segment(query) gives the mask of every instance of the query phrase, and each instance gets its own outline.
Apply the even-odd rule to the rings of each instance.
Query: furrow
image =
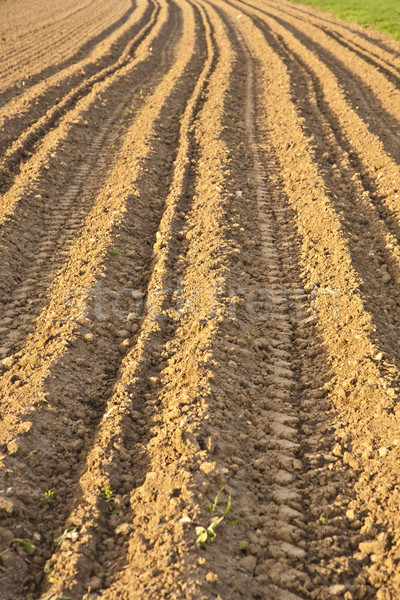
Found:
[[[21,192],[30,190],[28,198],[21,198],[21,202],[11,221],[4,228],[1,244],[3,281],[2,286],[2,307],[3,323],[1,351],[3,357],[18,348],[45,301],[45,290],[67,256],[71,242],[81,226],[95,199],[96,192],[105,176],[118,147],[118,135],[135,115],[145,100],[145,96],[154,86],[160,75],[157,71],[153,80],[150,69],[143,68],[142,63],[146,64],[149,44],[154,45],[150,63],[163,65],[165,48],[171,45],[174,36],[166,38],[166,23],[161,16],[153,34],[144,43],[143,51],[144,56],[135,60],[117,80],[114,88],[107,79],[104,86],[93,90],[89,103],[94,106],[92,114],[85,113],[87,125],[74,124],[77,114],[71,115],[72,128],[66,128],[67,140],[61,140],[57,130],[50,134],[59,150],[52,152],[49,166],[49,148],[45,146],[41,157],[40,153],[32,158],[32,163],[45,163],[42,174],[35,187],[29,179],[29,169],[20,183]],[[83,154],[82,133],[88,127],[88,152]],[[68,163],[72,150],[76,153],[72,164]],[[65,193],[60,197],[58,189],[66,187]],[[103,119],[103,125],[96,131],[97,123]],[[24,314],[26,307],[31,306],[29,315]],[[170,19],[176,10],[173,4]],[[18,241],[17,248],[14,243],[17,235]],[[34,296],[36,307],[31,305]]]
[[[367,62],[385,75],[386,77],[393,85],[398,87],[400,79],[400,63],[396,65],[396,61],[389,55],[387,58],[379,54],[375,54],[374,52],[364,48],[358,44],[356,40],[348,40],[344,39],[335,31],[331,31],[328,29],[323,29],[324,33],[329,36],[342,46],[355,54],[360,58]]]
[[[382,72],[393,84],[398,87],[400,67],[400,63],[398,56],[388,53],[383,50],[378,50],[376,44],[361,43],[362,41],[358,35],[352,35],[344,36],[341,29],[324,25],[320,25],[318,20],[312,19],[307,20],[303,17],[299,17],[298,13],[290,11],[290,4],[283,13],[291,16],[295,16],[297,20],[305,22],[309,24],[310,22],[322,32],[333,39],[339,44],[352,52]]]
[[[307,65],[321,89],[325,100],[334,115],[351,150],[353,163],[360,172],[366,187],[371,190],[371,196],[376,204],[382,204],[387,215],[387,226],[395,236],[399,239],[397,234],[399,222],[398,191],[400,187],[400,178],[399,167],[393,158],[385,152],[383,144],[367,127],[363,120],[359,117],[358,113],[346,100],[338,82],[329,67],[319,59],[317,55],[304,46],[299,40],[277,22],[266,17],[261,10],[255,9],[263,21],[267,24],[273,36],[279,35],[288,49]]]
[[[11,140],[15,132],[11,125],[18,126],[17,117],[22,119],[25,125],[29,122],[29,116],[39,118],[51,104],[49,97],[52,101],[67,93],[61,86],[68,83],[69,89],[75,87],[74,82],[92,75],[106,66],[109,61],[116,60],[122,50],[133,36],[136,27],[143,15],[143,3],[139,3],[117,26],[105,30],[101,39],[96,39],[97,43],[86,54],[81,52],[66,64],[62,64],[53,72],[44,73],[41,79],[34,77],[24,80],[24,84],[13,99],[0,108],[3,141],[2,147]],[[148,2],[147,6],[148,10],[152,6]]]
[[[210,424],[217,462],[221,481],[240,505],[243,517],[242,538],[248,546],[243,554],[218,550],[211,558],[220,581],[219,593],[229,589],[228,598],[255,597],[290,599],[310,597],[316,590],[307,565],[312,552],[321,559],[312,531],[317,529],[321,509],[310,496],[307,482],[314,477],[315,464],[309,463],[307,452],[312,447],[316,452],[322,438],[327,444],[330,415],[322,404],[325,383],[329,380],[322,347],[312,324],[315,318],[312,304],[306,296],[299,277],[292,276],[298,249],[293,242],[293,219],[280,176],[280,167],[267,137],[260,149],[256,130],[259,114],[265,101],[263,91],[255,107],[255,65],[239,36],[240,57],[238,63],[243,66],[236,75],[237,81],[232,93],[238,140],[243,153],[232,167],[238,189],[232,202],[232,223],[239,225],[241,254],[237,266],[231,275],[230,308],[231,325],[225,325],[226,352],[218,357],[222,369],[218,381],[231,380],[226,398],[221,391],[219,409],[215,416],[222,425]],[[247,91],[244,104],[245,119],[239,110],[244,83]],[[328,487],[326,477],[319,491],[322,496]],[[232,25],[236,27],[237,11],[232,11]],[[331,573],[332,590],[336,586],[337,577]],[[301,349],[307,348],[311,358],[305,358]],[[311,384],[305,390],[304,381],[307,376]],[[340,478],[343,486],[347,477],[341,473]],[[231,577],[224,577],[225,566]],[[321,357],[316,368],[315,355]],[[263,76],[257,71],[259,82]],[[324,586],[325,598],[329,593]]]
[[[309,51],[316,54],[324,65],[336,79],[350,107],[364,123],[370,133],[378,137],[385,150],[398,166],[400,163],[400,145],[397,134],[400,121],[400,93],[398,89],[399,79],[395,77],[394,82],[377,68],[369,63],[352,51],[344,48],[338,44],[336,40],[311,24],[289,16],[283,17],[282,11],[271,8],[262,11],[269,18],[275,19],[283,28],[292,33],[295,39]],[[375,118],[379,113],[379,119]]]
[[[299,409],[299,385],[294,364],[293,324],[300,316],[294,303],[289,300],[291,294],[301,294],[302,290],[291,286],[285,267],[287,258],[279,247],[277,228],[284,221],[287,210],[281,202],[283,197],[278,187],[271,182],[277,166],[272,154],[267,152],[261,157],[256,131],[255,76],[253,62],[239,34],[233,29],[230,37],[237,40],[240,69],[237,76],[246,90],[242,103],[235,101],[238,120],[242,127],[237,136],[245,150],[245,155],[234,157],[240,174],[239,163],[244,172],[235,177],[240,190],[236,195],[235,219],[240,218],[241,250],[237,279],[232,278],[231,305],[232,329],[231,336],[225,335],[227,342],[228,367],[237,371],[239,376],[230,390],[233,416],[238,409],[243,427],[230,422],[226,411],[223,418],[227,421],[221,436],[234,453],[224,471],[232,472],[229,482],[229,491],[233,490],[234,498],[246,507],[257,506],[244,520],[250,522],[250,531],[241,530],[248,546],[244,554],[235,557],[242,574],[220,583],[234,590],[232,597],[266,597],[298,599],[309,582],[303,563],[305,555],[306,503],[298,476],[299,464],[301,413]],[[227,433],[237,430],[239,443],[234,449]],[[242,265],[255,265],[244,272]],[[233,386],[240,390],[239,394],[233,392]],[[214,432],[215,439],[221,438]]]
[[[399,43],[284,0],[131,0],[54,3],[4,0],[0,8],[10,29],[0,53],[8,83],[21,74],[38,35],[42,38],[23,91],[1,87],[1,102],[8,91],[14,99],[0,109],[2,152],[0,213],[0,600],[140,600],[167,599],[386,600],[399,597],[400,504],[398,483],[400,395],[400,248]]]
[[[104,80],[95,84],[87,95],[79,101],[73,109],[63,117],[56,129],[50,130],[42,140],[33,157],[24,164],[12,187],[0,198],[0,224],[4,222],[5,217],[13,210],[21,195],[34,195],[35,189],[35,184],[41,175],[47,171],[53,166],[58,166],[57,161],[51,160],[71,133],[77,130],[82,132],[82,126],[88,118],[88,110],[95,109],[99,101],[107,101],[107,98],[101,98],[99,92],[112,91],[112,86],[121,81],[136,68],[143,68],[143,64],[151,55],[151,44],[156,41],[165,28],[165,10],[154,25],[150,34],[138,47],[135,58],[117,70]]]
[[[162,158],[166,153],[171,138],[170,127],[179,124],[179,110],[183,110],[188,82],[195,80],[198,58],[193,52],[193,46],[195,42],[193,13],[184,7],[184,30],[178,53],[178,59],[146,104],[128,134],[121,157],[115,168],[104,191],[99,197],[95,206],[88,218],[86,227],[70,252],[71,259],[60,274],[51,291],[50,302],[39,319],[36,331],[21,353],[17,370],[20,376],[29,379],[28,387],[25,386],[25,395],[28,391],[26,409],[35,422],[32,433],[41,437],[46,436],[46,441],[43,449],[47,456],[51,453],[51,444],[54,444],[53,457],[48,456],[49,467],[55,459],[56,465],[54,473],[60,472],[63,453],[57,452],[57,441],[47,429],[51,430],[52,416],[44,415],[40,405],[34,410],[36,402],[46,390],[59,407],[59,423],[65,423],[64,441],[66,445],[72,430],[79,429],[78,438],[86,438],[86,443],[71,444],[69,451],[78,457],[81,451],[85,451],[80,461],[73,467],[75,460],[71,459],[71,470],[66,479],[71,483],[79,473],[79,467],[83,468],[91,437],[89,431],[95,432],[94,421],[90,430],[86,428],[97,409],[98,415],[102,408],[101,395],[106,393],[117,373],[119,361],[129,348],[129,344],[110,350],[111,356],[106,357],[102,348],[104,342],[112,344],[116,333],[111,323],[116,319],[118,300],[124,297],[126,291],[139,293],[140,288],[146,285],[143,281],[143,261],[148,242],[148,238],[141,238],[141,228],[145,232],[149,222],[154,223],[154,215],[146,209],[145,196],[152,198],[151,181],[156,182],[157,178],[150,176],[150,164],[146,167],[146,160],[153,156],[157,145],[162,144],[157,153],[162,167]],[[126,209],[133,215],[133,222],[124,223],[128,215],[121,221],[120,227],[114,228],[115,244],[125,242],[121,254],[127,253],[127,268],[125,279],[128,285],[131,277],[129,263],[135,258],[137,288],[132,281],[130,289],[122,288],[120,298],[106,298],[103,309],[107,311],[107,301],[113,313],[107,313],[110,322],[106,327],[101,323],[97,324],[95,319],[104,319],[100,316],[99,297],[111,292],[107,287],[96,296],[96,286],[91,290],[94,283],[93,277],[96,272],[96,265],[109,242],[110,228],[117,212],[122,216]],[[75,388],[75,376],[69,373],[71,363],[60,361],[61,354],[66,352],[65,344],[70,339],[70,348],[77,347],[77,358],[75,368],[82,372],[81,385],[83,381],[89,392],[86,396]],[[84,330],[88,319],[81,316],[86,302],[86,298],[91,295],[95,296],[93,308],[88,314],[93,317],[95,327],[87,339],[81,330],[82,338],[74,342],[70,335],[78,327]],[[54,525],[54,514],[46,527],[38,523],[39,528],[43,531],[45,546],[38,559],[41,569],[54,540],[54,526],[62,528],[61,521],[59,525]],[[92,395],[89,390],[89,386],[93,385],[92,374],[88,362],[82,358],[82,348],[85,355],[90,356],[90,340],[95,340],[100,335],[97,348],[99,363],[93,372],[98,383]],[[115,260],[112,253],[108,260],[109,266],[105,273],[105,286],[109,281],[114,286],[121,282],[122,273],[114,279]],[[75,423],[71,422],[71,398],[80,415],[83,406],[88,405],[86,418]],[[55,388],[64,385],[56,382],[59,374],[65,382],[72,376],[68,389],[77,391],[71,393],[62,391],[60,399]],[[46,348],[45,354],[37,355],[33,364],[30,360],[29,343]],[[36,469],[36,474],[27,485],[29,487],[40,481],[44,474],[34,457],[30,457]],[[24,454],[24,442],[20,435],[13,435],[11,444],[17,444],[19,448],[18,453]],[[96,248],[87,253],[87,241],[94,233],[97,240]],[[197,99],[191,99],[188,113],[185,117],[185,127],[189,127],[191,117],[190,112]],[[52,364],[55,371],[43,390],[43,377],[47,377]],[[69,292],[71,300],[68,304],[64,305],[62,288]],[[153,198],[152,202],[159,212],[162,205],[157,202],[157,198]],[[109,226],[104,223],[104,208],[107,208]],[[14,412],[16,423],[22,418],[21,410],[18,415]],[[85,581],[94,573],[84,571]],[[130,247],[136,236],[136,252]],[[162,120],[153,132],[154,122]],[[84,252],[86,260],[82,263],[80,257]],[[64,508],[60,505],[60,510],[65,520]],[[129,325],[124,313],[125,327]],[[180,163],[185,162],[184,157],[180,157]],[[132,239],[132,229],[137,231]],[[69,494],[66,488],[64,493],[67,498]],[[68,350],[72,354],[71,361],[75,350]],[[82,268],[88,261],[90,266]],[[22,392],[19,397],[24,403]],[[44,328],[44,322],[48,322],[48,326]],[[76,316],[81,324],[75,322]],[[170,113],[173,106],[174,116]],[[54,363],[58,355],[58,364]],[[70,584],[73,578],[67,578]],[[58,342],[53,338],[58,335]],[[66,487],[62,482],[61,489]],[[84,567],[80,562],[79,569]],[[140,201],[142,193],[145,197]],[[12,374],[10,382],[15,378]],[[97,563],[93,562],[93,570]],[[151,254],[146,260],[150,260]],[[40,576],[36,583],[40,582]],[[60,430],[58,436],[60,441]]]
[[[76,9],[67,9],[65,14],[62,7],[58,12],[58,16],[49,23],[49,10],[43,17],[38,27],[33,27],[24,22],[21,15],[18,26],[4,32],[6,39],[1,46],[1,60],[4,71],[4,76],[2,80],[2,96],[6,101],[23,87],[44,76],[54,70],[54,57],[59,66],[67,63],[90,49],[124,20],[132,10],[132,4],[125,0],[111,7],[105,3],[97,3],[96,10],[93,10],[93,3],[86,3],[77,5]],[[4,29],[10,27],[6,12],[2,21]],[[65,26],[67,20],[69,25],[67,34]],[[38,49],[38,42],[39,37],[41,43]]]
[[[60,100],[61,91],[59,74],[57,74],[57,85],[55,91],[57,99],[54,104],[55,94],[49,94],[49,84],[51,91],[52,82],[45,82],[46,97],[44,102],[43,94],[34,95],[31,101],[26,102],[23,97],[22,101],[23,109],[14,102],[11,108],[11,115],[16,115],[2,122],[2,127],[4,134],[9,141],[9,146],[5,149],[0,166],[0,170],[3,174],[2,187],[3,193],[12,185],[12,181],[25,159],[32,154],[46,135],[68,111],[72,110],[79,100],[90,93],[94,85],[105,80],[129,63],[132,59],[131,55],[135,49],[151,31],[157,19],[159,9],[153,4],[153,11],[149,13],[146,9],[146,4],[140,4],[133,20],[137,24],[132,26],[131,32],[138,31],[117,56],[116,60],[106,67],[99,69],[99,57],[96,58],[96,71],[93,75],[85,71],[82,64],[78,64],[76,68],[79,78],[75,81],[69,77],[65,83],[65,96]],[[32,110],[32,104],[37,108]]]
[[[207,17],[201,12],[206,33],[208,53],[203,69],[183,115],[177,156],[174,165],[174,174],[162,219],[157,234],[154,249],[152,275],[147,288],[145,311],[136,345],[123,361],[115,389],[109,400],[92,449],[87,461],[88,471],[81,476],[80,486],[84,493],[68,520],[72,522],[81,522],[80,516],[83,512],[87,515],[81,529],[84,544],[75,544],[76,569],[80,571],[85,568],[83,560],[87,546],[98,548],[105,536],[109,542],[102,553],[97,553],[97,571],[108,571],[107,576],[102,578],[103,595],[107,597],[127,592],[121,584],[121,577],[125,577],[123,565],[131,560],[127,535],[132,526],[130,522],[136,512],[135,487],[139,486],[147,471],[143,450],[154,434],[147,431],[154,417],[153,412],[160,402],[155,399],[160,393],[156,382],[160,375],[155,361],[159,362],[169,339],[173,339],[177,324],[176,300],[171,303],[175,290],[179,290],[180,250],[177,239],[184,243],[184,215],[190,216],[188,177],[191,167],[193,123],[215,60],[210,27]],[[115,506],[122,501],[124,505],[122,518],[116,514],[109,520],[103,492],[107,485],[117,487],[122,492],[115,498]],[[65,546],[54,557],[54,572],[60,571],[64,587],[68,587],[63,567],[65,553],[69,550]],[[193,18],[192,9],[186,7],[189,28]],[[134,527],[132,532],[139,541],[142,534]],[[134,512],[130,516],[129,500]],[[193,40],[188,50],[193,51]],[[134,585],[129,593],[135,594]],[[132,563],[132,568],[137,569],[138,565]],[[123,489],[130,492],[123,495]]]
[[[397,326],[400,317],[397,308],[399,299],[395,289],[400,280],[400,257],[397,237],[392,233],[386,223],[384,211],[370,199],[371,183],[359,175],[359,168],[351,158],[351,149],[327,103],[318,83],[304,64],[287,52],[281,44],[277,51],[283,56],[288,68],[292,74],[292,86],[301,97],[303,102],[298,102],[307,135],[313,140],[316,160],[327,186],[330,190],[333,202],[340,217],[343,231],[348,239],[354,268],[360,276],[365,305],[372,316],[376,329],[376,342],[385,352],[388,359],[399,366],[399,356]],[[364,236],[366,231],[370,232],[368,236]],[[329,256],[328,248],[325,256]]]
[[[310,7],[304,6],[297,6],[293,3],[285,2],[285,4],[279,3],[280,6],[296,14],[301,16],[308,21],[314,21],[319,24],[323,29],[327,30],[340,32],[341,37],[355,41],[364,50],[366,50],[372,54],[380,53],[390,65],[399,64],[400,54],[398,47],[395,40],[373,29],[367,32],[365,27],[338,19],[328,13],[323,13]]]
[[[277,220],[269,199],[274,192],[268,185],[265,173],[276,167],[273,161],[265,164],[258,148],[255,125],[254,80],[254,66],[247,51],[246,118],[245,123],[254,166],[254,178],[261,246],[270,277],[263,283],[270,293],[272,301],[268,320],[272,320],[265,337],[257,338],[262,334],[257,328],[252,345],[259,350],[270,349],[266,370],[266,381],[269,385],[270,404],[266,406],[264,423],[268,423],[270,430],[269,444],[278,451],[278,469],[272,476],[272,482],[265,508],[269,510],[274,503],[274,513],[270,512],[270,525],[272,536],[268,556],[257,557],[256,573],[265,573],[265,581],[275,597],[282,598],[286,593],[282,590],[293,588],[297,595],[292,594],[292,600],[298,597],[307,581],[300,561],[305,557],[304,542],[304,532],[301,521],[305,520],[300,481],[293,472],[300,447],[298,422],[302,415],[298,409],[298,396],[294,394],[298,385],[292,361],[293,349],[287,343],[288,337],[293,339],[293,329],[290,323],[279,319],[274,311],[283,316],[290,314],[284,300],[288,290],[282,280],[282,265],[276,246],[277,242],[274,232]],[[266,463],[264,452],[252,461],[254,467],[264,473]],[[261,423],[260,410],[253,422]],[[263,481],[258,491],[263,497]],[[269,339],[278,345],[269,346]],[[277,298],[277,306],[272,306]],[[261,583],[259,576],[257,583]]]
[[[72,2],[66,2],[64,8],[64,9],[59,10],[56,16],[54,12],[48,12],[48,6],[43,12],[37,7],[38,12],[37,16],[34,9],[31,14],[35,15],[32,21],[27,18],[27,8],[17,7],[21,9],[22,17],[27,23],[29,29],[33,29],[35,33],[38,31],[45,30],[63,23],[64,19],[72,17],[89,6],[87,2],[80,6],[76,3]],[[11,31],[18,24],[13,21],[13,16],[12,11],[8,11],[6,10],[2,16],[2,21],[5,27],[9,26]],[[2,45],[1,50],[3,58],[8,58],[6,57],[15,52],[11,44],[8,46]],[[14,39],[18,39],[19,37],[23,37],[23,32],[13,31],[14,35]],[[46,15],[49,21],[46,24]]]
[[[323,347],[329,359],[335,383],[334,390],[328,384],[327,389],[348,428],[347,439],[349,446],[353,443],[353,452],[343,456],[343,469],[348,464],[353,468],[359,463],[357,456],[363,452],[351,437],[352,433],[357,437],[359,424],[350,426],[348,422],[352,410],[356,411],[359,418],[370,420],[368,416],[371,410],[384,414],[387,405],[394,408],[395,391],[388,386],[397,387],[397,371],[390,363],[382,365],[376,357],[379,348],[373,343],[374,329],[371,316],[364,308],[364,296],[359,286],[359,280],[352,264],[350,251],[330,192],[317,169],[314,151],[303,128],[304,120],[292,103],[293,96],[288,69],[265,39],[259,28],[244,15],[239,22],[249,48],[257,58],[262,70],[258,80],[263,82],[267,121],[266,133],[270,138],[279,157],[284,183],[284,190],[296,214],[296,222],[302,241],[302,250],[304,270],[303,275],[308,280],[304,289],[314,292],[314,306],[317,311],[316,325],[323,342]],[[374,431],[377,444],[386,435],[390,435],[390,420],[382,416],[379,426]],[[324,554],[324,543],[319,543],[309,557],[309,562],[316,565]],[[364,520],[365,525],[379,510],[379,506],[371,499],[369,504],[370,515]],[[321,587],[315,597],[328,598],[329,588]],[[351,354],[347,354],[345,340],[349,337],[353,340]],[[368,582],[370,572],[367,566],[360,581]],[[357,485],[357,497],[352,505],[360,507],[360,491]],[[380,526],[393,532],[393,524],[380,522]],[[367,584],[374,585],[377,579],[372,577]],[[307,384],[312,381],[308,376],[301,382]],[[343,590],[349,589],[344,577]],[[317,498],[316,491],[311,490],[311,497]],[[335,548],[336,552],[339,560],[341,548]],[[339,495],[336,501],[339,506],[342,500]],[[313,216],[316,212],[320,215],[318,221]],[[371,531],[365,526],[360,532]],[[329,261],[324,257],[329,250]],[[310,319],[306,319],[303,324],[311,323]],[[389,589],[394,582],[388,580]],[[288,129],[291,133],[289,141],[287,134]],[[347,398],[347,405],[341,404]],[[314,571],[311,565],[310,574]]]
[[[23,265],[29,269],[25,276],[25,287],[21,287],[22,281],[20,272],[13,285],[11,268],[4,279],[7,292],[7,298],[3,322],[4,326],[2,333],[4,337],[11,333],[16,315],[22,314],[24,305],[30,306],[32,296],[42,297],[39,307],[43,305],[45,297],[43,293],[51,282],[51,278],[55,276],[57,270],[71,255],[71,245],[76,244],[75,236],[85,230],[92,206],[96,207],[98,187],[101,182],[98,178],[105,175],[102,171],[106,160],[109,168],[114,159],[111,152],[118,130],[114,131],[116,123],[126,104],[125,100],[109,113],[111,114],[94,139],[88,153],[88,159],[77,168],[76,177],[61,199],[57,199],[56,191],[51,190],[55,198],[54,204],[43,213],[40,209],[43,204],[43,197],[39,195],[35,209],[40,211],[36,222],[41,224],[37,237],[32,239],[31,227],[33,222],[25,223],[27,239],[29,243],[27,254],[20,259],[20,251],[15,258],[21,262],[10,264],[10,253],[8,253],[8,261],[3,261],[6,268],[12,266],[18,271],[23,270]],[[141,84],[149,93],[147,100],[152,98],[151,87],[156,88],[156,81],[137,80],[137,72],[132,73],[138,88]],[[142,108],[136,105],[129,118],[135,122],[144,105],[141,87],[138,99],[133,97],[134,101],[142,103]],[[163,20],[168,21],[177,9],[174,4],[168,14],[165,9],[163,17],[158,28],[162,28]],[[174,38],[170,30],[167,41],[164,39],[164,49]],[[33,310],[29,320],[33,320],[39,311]],[[57,188],[61,183],[57,174],[55,182]],[[11,228],[10,240],[14,239],[15,232]],[[99,161],[92,174],[91,172],[97,159]],[[168,62],[172,62],[173,57],[170,52]],[[105,137],[107,137],[107,145],[103,148]],[[106,188],[103,192],[100,187],[100,193],[107,194]],[[49,279],[43,282],[45,274]],[[26,314],[21,321],[26,322]],[[129,86],[129,80],[123,83]],[[16,227],[22,226],[16,221]],[[97,241],[93,235],[90,239]],[[115,90],[117,98],[119,90]],[[35,219],[35,211],[31,215]],[[24,219],[29,216],[25,212]],[[82,195],[86,192],[87,199]],[[132,96],[127,102],[132,102]],[[15,297],[11,294],[15,291]],[[161,43],[159,49],[163,48]]]

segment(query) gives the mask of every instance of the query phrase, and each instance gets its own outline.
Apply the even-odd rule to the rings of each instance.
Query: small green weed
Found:
[[[325,526],[330,524],[330,520],[326,518],[322,515],[319,518],[319,523],[320,521],[321,525]]]
[[[118,256],[121,252],[122,251],[115,246],[113,244],[110,249],[111,254],[114,256]]]
[[[53,502],[54,498],[54,491],[49,490],[45,492],[41,495],[39,499],[39,503],[41,507],[47,510]]]
[[[22,546],[27,553],[32,554],[36,551],[36,547],[29,539],[25,539],[15,538],[11,540],[10,545],[14,543],[17,543]]]
[[[201,547],[204,547],[204,545],[208,540],[212,541],[216,536],[216,528],[222,523],[229,512],[231,508],[231,495],[229,494],[227,505],[225,512],[219,517],[211,521],[207,528],[200,526],[196,526],[196,532],[197,536],[196,544]],[[214,514],[216,510],[219,498],[220,495],[224,488],[221,488],[215,498],[213,503],[210,502],[207,506],[207,510]],[[232,521],[230,522],[226,521],[229,524],[237,521]]]
[[[254,328],[252,330],[248,332],[247,337],[247,343],[250,345],[254,339],[256,339],[258,335],[258,330]]]
[[[88,394],[88,400],[90,404],[94,404],[97,398],[97,391],[95,390]]]
[[[50,562],[46,562],[46,563],[43,570],[44,570],[44,573],[48,575],[51,571],[51,567],[49,563]]]
[[[2,557],[7,551],[8,553],[8,549],[6,549],[0,553],[0,561]],[[8,572],[1,564],[0,567],[0,571],[7,572]]]
[[[102,493],[104,499],[108,505],[109,510],[111,513],[116,512],[115,509],[114,502],[115,504],[115,491],[109,486],[111,485],[107,485],[104,489]]]
[[[65,540],[70,539],[73,541],[77,539],[78,535],[76,526],[70,526],[58,537],[53,542],[57,545],[61,545]]]

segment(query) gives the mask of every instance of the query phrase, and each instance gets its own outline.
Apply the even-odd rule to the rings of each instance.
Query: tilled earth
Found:
[[[0,600],[264,599],[268,600],[399,599],[400,587],[400,45],[372,31],[341,22],[284,0],[2,0],[0,7],[0,414]],[[216,530],[216,538],[197,545],[198,526],[206,527],[225,510],[231,494],[231,510]]]

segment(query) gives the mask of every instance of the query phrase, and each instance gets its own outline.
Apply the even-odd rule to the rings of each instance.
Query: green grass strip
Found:
[[[386,33],[400,40],[400,0],[292,0],[295,2],[311,6],[330,13],[342,19],[365,26],[369,26]]]

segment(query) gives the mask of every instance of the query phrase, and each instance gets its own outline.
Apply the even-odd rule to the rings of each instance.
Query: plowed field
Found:
[[[400,43],[283,0],[1,0],[0,11],[0,600],[141,600],[178,599],[353,600],[400,599]],[[231,510],[217,526],[214,521],[223,515],[231,496]],[[196,539],[214,522],[206,541]]]

